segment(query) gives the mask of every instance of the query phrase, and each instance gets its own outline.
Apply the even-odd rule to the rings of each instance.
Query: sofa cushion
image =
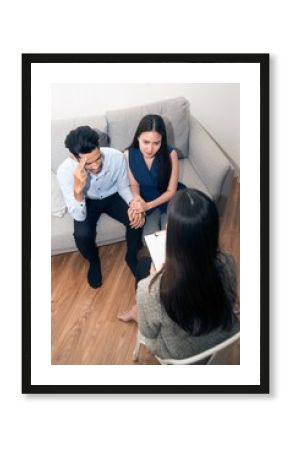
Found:
[[[69,213],[64,216],[65,217],[60,218],[52,215],[51,218],[51,254],[53,255],[65,253],[72,251],[77,251],[73,235],[73,220]]]
[[[64,217],[60,218],[55,216],[51,216],[51,254],[54,255],[73,251],[77,251],[73,235],[73,219],[68,213]],[[105,214],[101,214],[100,218],[97,225],[97,235],[96,242],[98,246],[109,244],[125,240],[125,227],[121,223]]]
[[[123,150],[131,144],[137,127],[142,117],[148,114],[157,114],[161,115],[165,122],[167,131],[168,144],[177,149],[179,157],[186,157],[188,153],[189,125],[189,105],[187,100],[181,96],[177,98],[166,100],[150,104],[113,111],[108,111],[106,114],[108,122],[108,133],[110,137],[111,146],[118,149]]]
[[[56,175],[52,170],[51,172],[51,214],[57,217],[63,217],[65,214],[67,210],[63,197],[58,181]]]
[[[180,160],[179,161],[179,181],[180,181],[185,184],[188,188],[194,188],[199,190],[203,192],[211,198],[212,198],[212,196],[207,187],[203,182],[196,171],[193,167],[188,158]]]
[[[68,149],[65,148],[64,142],[67,135],[70,131],[80,126],[87,125],[95,129],[98,133],[100,137],[99,144],[102,148],[108,146],[107,124],[105,116],[90,116],[88,117],[84,117],[72,119],[53,120],[51,126],[51,166],[53,171],[56,172],[58,167],[61,163],[68,155]]]

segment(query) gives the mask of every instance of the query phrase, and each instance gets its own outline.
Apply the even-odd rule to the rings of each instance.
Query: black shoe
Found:
[[[136,255],[131,253],[127,252],[125,258],[126,261],[128,265],[134,276],[135,278],[136,274],[136,270],[138,262]]]
[[[99,288],[102,284],[102,278],[100,264],[98,260],[97,260],[93,262],[90,262],[90,265],[87,276],[88,282],[91,287],[95,289]]]

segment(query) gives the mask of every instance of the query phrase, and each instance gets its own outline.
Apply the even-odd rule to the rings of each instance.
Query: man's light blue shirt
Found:
[[[87,182],[84,191],[84,196],[87,198],[100,200],[117,193],[124,199],[127,204],[134,198],[129,185],[126,162],[123,153],[113,148],[105,147],[100,148],[102,156],[102,170],[96,174],[88,173]],[[75,199],[74,194],[74,177],[73,175],[78,163],[75,159],[68,157],[59,167],[57,171],[57,177],[69,212],[76,221],[84,221],[86,218],[86,204],[85,200],[80,202]]]

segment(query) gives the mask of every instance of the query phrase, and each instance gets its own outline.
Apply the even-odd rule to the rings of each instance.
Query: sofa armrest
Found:
[[[230,190],[235,171],[231,163],[217,143],[215,141],[197,120],[191,115],[190,120],[189,145],[189,159],[196,171],[218,205],[225,202]]]

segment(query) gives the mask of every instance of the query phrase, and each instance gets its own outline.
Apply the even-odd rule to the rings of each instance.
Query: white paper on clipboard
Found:
[[[152,259],[152,260],[157,271],[160,270],[165,261],[166,253],[166,230],[161,230],[161,231],[148,235],[147,234],[144,238]]]

